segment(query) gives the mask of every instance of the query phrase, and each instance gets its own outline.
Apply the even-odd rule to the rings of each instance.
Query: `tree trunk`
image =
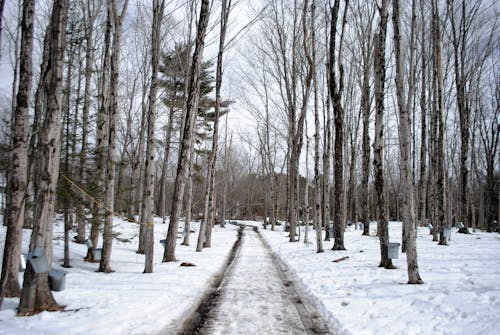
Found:
[[[380,20],[378,31],[375,37],[374,54],[374,83],[375,105],[376,112],[375,121],[374,157],[373,164],[375,181],[374,181],[377,209],[377,231],[380,243],[381,259],[379,266],[388,269],[394,269],[392,261],[388,256],[388,247],[389,237],[388,224],[386,216],[383,168],[384,130],[384,109],[385,79],[386,75],[385,52],[387,22],[388,16],[387,12],[388,0],[383,0],[379,9]]]
[[[400,152],[400,170],[402,189],[402,215],[404,230],[404,234],[403,239],[406,243],[408,284],[422,284],[418,269],[416,242],[416,231],[414,211],[414,198],[411,150],[411,141],[412,137],[411,128],[411,119],[408,109],[408,105],[405,101],[404,72],[404,59],[401,47],[400,22],[400,7],[399,0],[393,0],[393,18],[394,40],[396,71],[395,81],[399,114],[399,130]],[[408,97],[412,95],[414,77],[412,75],[415,65],[413,61],[413,51],[410,57],[410,71],[409,88]],[[415,0],[412,0],[412,22],[410,48],[413,50],[414,40]],[[411,97],[407,99],[411,102]]]
[[[441,37],[439,12],[437,0],[432,0],[433,24],[433,36],[435,64],[435,75],[437,82],[437,100],[438,104],[437,109],[437,140],[435,150],[432,155],[436,155],[436,168],[435,187],[434,189],[435,195],[436,227],[439,233],[439,245],[447,245],[449,241],[444,237],[443,230],[446,225],[446,220],[445,207],[446,203],[445,184],[445,166],[444,162],[446,155],[445,130],[446,125],[445,120],[444,85],[442,63],[442,42]]]
[[[153,198],[154,194],[155,174],[154,149],[154,138],[156,115],[156,106],[158,87],[158,75],[160,47],[161,29],[165,4],[165,0],[153,0],[153,19],[151,31],[152,41],[151,64],[152,67],[149,98],[147,142],[146,151],[144,189],[140,224],[145,225],[146,232],[145,247],[145,264],[144,273],[153,273],[154,224],[154,215],[153,211],[154,203]]]
[[[37,248],[45,248],[45,253],[49,266],[52,262],[52,228],[56,195],[56,189],[59,172],[59,163],[61,144],[61,128],[62,84],[63,60],[65,44],[65,33],[69,3],[67,0],[54,0],[51,18],[47,33],[50,37],[48,57],[51,57],[44,78],[44,93],[46,100],[45,114],[41,130],[40,141],[38,148],[40,173],[38,176],[34,224],[30,249]],[[29,261],[24,276],[23,287],[18,311],[18,315],[31,315],[43,311],[53,311],[63,309],[55,301],[48,285],[48,272],[36,274]]]
[[[118,91],[117,87],[119,83],[119,67],[121,43],[121,29],[123,20],[128,4],[128,0],[123,3],[121,13],[118,13],[115,0],[111,0],[110,9],[114,28],[113,35],[113,48],[111,58],[111,66],[109,111],[107,139],[106,185],[105,204],[106,209],[103,236],[103,242],[102,255],[98,271],[108,273],[112,272],[110,264],[111,253],[113,237],[113,219],[115,186],[116,152],[116,132],[118,112]]]
[[[22,230],[24,222],[25,196],[28,177],[28,119],[33,73],[32,69],[33,37],[33,25],[35,9],[35,0],[23,0],[23,14],[21,25],[22,32],[20,58],[20,78],[16,105],[11,132],[12,146],[9,162],[8,182],[9,180],[8,192],[6,196],[6,206],[4,223],[7,227],[4,250],[0,286],[0,307],[4,297],[19,297],[21,293],[18,279],[22,240]],[[3,13],[4,2],[2,0],[1,7]]]
[[[348,0],[346,0],[344,11],[338,58],[336,56],[337,23],[340,4],[340,0],[336,0],[331,10],[328,74],[328,86],[329,96],[333,106],[335,131],[334,150],[335,154],[334,161],[334,206],[333,210],[334,214],[334,245],[331,250],[345,250],[344,241],[345,220],[344,191],[344,171],[343,153],[344,147],[343,141],[344,133],[344,110],[341,100],[343,89],[344,70],[341,59],[342,55],[342,43],[348,5]],[[337,80],[336,66],[338,66],[339,77]]]
[[[185,122],[180,145],[181,145],[179,156],[176,179],[175,181],[173,201],[167,237],[166,246],[163,257],[163,262],[176,261],[175,253],[177,234],[185,186],[187,179],[187,166],[189,154],[191,150],[193,128],[196,117],[198,106],[200,83],[199,78],[200,74],[201,62],[209,16],[209,0],[202,0],[195,47],[192,60],[191,73],[189,80],[188,98],[186,104]]]
[[[160,183],[160,188],[158,204],[158,214],[164,221],[167,214],[167,209],[166,211],[167,203],[167,177],[168,171],[171,141],[172,132],[173,126],[173,120],[175,112],[174,108],[171,107],[165,131],[164,157],[162,164]]]
[[[212,209],[215,205],[215,196],[214,192],[215,184],[215,164],[217,159],[218,145],[218,135],[221,101],[222,69],[223,54],[225,45],[225,39],[227,28],[227,23],[229,14],[231,7],[231,0],[222,0],[221,5],[221,17],[219,41],[219,47],[217,59],[216,73],[215,112],[215,116],[213,128],[211,153],[209,153],[206,183],[205,203],[203,220],[201,223],[196,252],[202,251],[204,242],[209,247],[211,243],[210,236],[211,238],[210,230],[213,225],[213,221],[209,220],[210,212],[209,207],[212,206]],[[203,241],[204,233],[207,228],[209,229],[209,234],[207,234],[206,241]]]
[[[99,82],[99,96],[98,100],[99,105],[97,114],[96,135],[96,169],[94,179],[96,194],[96,201],[92,207],[92,216],[90,238],[92,245],[88,250],[85,260],[92,262],[99,261],[94,258],[94,252],[99,240],[99,231],[102,224],[104,214],[102,208],[102,203],[104,199],[103,193],[105,174],[105,157],[108,134],[107,126],[108,122],[108,107],[109,77],[110,55],[110,50],[112,30],[112,21],[109,7],[107,11],[106,26],[104,38],[103,54],[102,73]]]

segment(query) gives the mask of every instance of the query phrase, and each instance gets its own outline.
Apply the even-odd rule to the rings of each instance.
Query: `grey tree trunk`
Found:
[[[123,18],[127,9],[128,4],[128,0],[124,1],[123,6],[119,14],[115,0],[111,0],[110,8],[113,22],[113,48],[111,58],[110,96],[107,141],[106,187],[105,204],[106,209],[103,236],[103,242],[102,255],[98,271],[108,273],[112,272],[110,264],[113,236],[113,217],[115,188],[116,152],[116,134],[118,107],[118,99],[119,69],[121,42],[121,34]]]
[[[231,9],[231,0],[221,0],[221,17],[219,41],[219,46],[216,69],[215,116],[213,128],[211,153],[209,153],[206,183],[205,203],[203,221],[201,222],[196,251],[201,252],[204,246],[211,246],[211,233],[207,234],[206,241],[203,241],[206,228],[210,231],[214,221],[209,219],[210,213],[209,206],[215,207],[211,203],[215,203],[215,165],[217,158],[219,133],[218,135],[221,102],[222,68],[223,55],[225,44],[225,39],[229,13]]]
[[[0,287],[0,307],[4,297],[19,297],[21,293],[18,279],[22,240],[22,230],[24,222],[25,198],[28,176],[28,117],[31,93],[33,73],[32,69],[33,65],[32,57],[33,51],[33,27],[35,8],[35,0],[23,0],[23,14],[21,24],[21,32],[22,30],[20,57],[20,76],[16,107],[14,113],[11,134],[11,141],[12,147],[9,161],[8,182],[4,223],[7,227],[2,264]],[[3,0],[1,6],[3,12]]]
[[[373,163],[375,182],[374,180],[377,209],[377,228],[380,244],[381,260],[379,266],[388,269],[394,268],[392,261],[388,256],[388,247],[389,237],[388,224],[386,215],[383,167],[384,133],[384,108],[385,80],[386,75],[385,52],[386,36],[388,15],[387,10],[388,4],[388,0],[383,0],[379,9],[380,20],[378,31],[375,37],[374,54],[374,89],[376,114],[375,121],[374,158]]]
[[[443,230],[446,225],[446,221],[445,206],[446,202],[445,185],[445,167],[444,162],[446,155],[445,126],[444,82],[442,64],[442,46],[440,22],[438,4],[437,0],[432,0],[433,26],[433,33],[435,74],[437,82],[437,127],[436,146],[433,155],[436,155],[436,164],[434,193],[435,197],[436,225],[435,229],[438,229],[439,235],[439,245],[447,245],[448,241],[444,236]]]
[[[171,141],[172,132],[173,128],[174,109],[171,107],[165,131],[164,157],[162,164],[160,183],[160,188],[158,204],[158,215],[165,220],[167,213],[166,206],[167,208],[167,177],[168,171]]]
[[[48,56],[52,60],[48,63],[47,72],[41,75],[44,81],[44,95],[46,100],[45,113],[43,120],[38,148],[39,156],[39,171],[37,183],[36,204],[33,231],[30,244],[30,251],[34,248],[45,248],[45,254],[50,266],[52,262],[52,228],[56,195],[56,189],[59,172],[59,164],[61,145],[61,133],[62,83],[63,61],[65,42],[65,33],[69,4],[69,0],[54,0],[50,23],[47,30],[49,45]],[[55,301],[49,287],[48,278],[48,272],[36,274],[29,261],[24,276],[23,287],[18,311],[18,315],[31,315],[43,311],[53,311],[63,309]]]
[[[427,178],[427,114],[427,87],[428,89],[427,76],[428,67],[427,65],[428,57],[426,51],[424,15],[424,7],[423,0],[420,0],[419,8],[422,16],[421,29],[421,43],[420,47],[421,59],[421,81],[420,104],[421,130],[420,157],[419,180],[417,189],[419,198],[418,211],[417,219],[423,220],[427,218],[427,210],[426,206],[427,192],[426,182]]]
[[[411,145],[412,134],[411,131],[411,118],[408,109],[408,105],[404,98],[406,94],[404,84],[404,57],[401,49],[402,45],[400,31],[400,7],[399,0],[393,0],[392,4],[393,10],[393,18],[394,40],[396,71],[396,75],[395,79],[396,85],[397,101],[399,113],[399,130],[400,152],[400,168],[402,196],[402,215],[404,230],[404,234],[403,238],[406,243],[408,284],[422,284],[423,282],[419,274],[418,267],[416,243],[416,225],[414,211],[414,197],[412,168]],[[411,75],[410,78],[408,97],[412,95],[413,86]],[[412,22],[414,22],[415,12],[415,0],[412,0]],[[414,26],[412,25],[410,48],[413,48],[413,38]],[[410,75],[415,65],[410,55]],[[412,99],[408,98],[408,102]]]
[[[145,264],[144,273],[153,273],[154,228],[154,217],[153,213],[154,203],[153,199],[154,195],[155,173],[154,148],[154,139],[156,116],[156,108],[158,88],[158,73],[159,65],[160,45],[161,29],[165,4],[165,0],[153,0],[153,19],[151,31],[152,40],[151,63],[152,68],[151,77],[149,98],[148,117],[147,116],[148,124],[146,154],[145,167],[144,190],[140,223],[145,225],[146,232],[145,247]]]
[[[344,109],[341,101],[344,83],[344,71],[341,58],[342,56],[342,45],[348,5],[348,0],[345,3],[340,41],[338,59],[336,55],[337,23],[339,12],[340,0],[336,0],[331,10],[329,51],[328,74],[328,84],[329,96],[332,103],[334,114],[335,138],[334,144],[335,148],[335,154],[333,167],[334,171],[334,244],[331,250],[345,250],[344,241],[345,219],[344,196],[345,198],[344,181],[344,165],[343,156],[344,146],[343,142],[344,134]],[[337,78],[337,65],[339,77]]]
[[[180,145],[181,146],[174,189],[174,194],[165,250],[163,257],[163,262],[176,261],[175,253],[177,234],[185,186],[187,179],[187,167],[189,154],[191,150],[193,129],[198,107],[200,84],[199,75],[200,77],[201,62],[209,16],[209,0],[202,0],[199,19],[194,53],[193,54],[187,101],[186,106],[185,122]]]
[[[108,134],[108,114],[109,104],[108,106],[109,82],[110,50],[112,30],[112,19],[108,3],[106,22],[106,27],[104,37],[102,73],[99,82],[99,90],[97,119],[96,130],[96,168],[94,178],[96,193],[95,198],[97,202],[94,202],[92,206],[92,216],[90,238],[92,245],[88,250],[85,260],[92,262],[96,262],[100,260],[94,258],[95,249],[99,240],[99,236],[100,228],[103,222],[103,218],[104,214],[100,204],[104,201],[104,191],[103,193],[105,174],[105,157]]]

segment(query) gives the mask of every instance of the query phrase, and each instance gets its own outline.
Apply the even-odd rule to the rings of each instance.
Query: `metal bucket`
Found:
[[[33,268],[34,272],[38,274],[43,273],[45,273],[49,271],[49,265],[47,259],[45,255],[45,249],[43,248],[34,248],[28,255],[28,260],[31,265]]]
[[[63,291],[65,288],[65,284],[66,276],[67,272],[57,269],[52,269],[49,273],[49,285],[51,290],[56,292]]]
[[[393,242],[389,242],[388,245],[388,258],[392,259],[396,259],[398,258],[399,250],[400,243]]]
[[[101,260],[102,256],[102,248],[96,248],[94,251],[94,260]]]

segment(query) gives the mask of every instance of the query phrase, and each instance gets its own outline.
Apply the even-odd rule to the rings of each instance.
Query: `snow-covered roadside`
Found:
[[[453,229],[449,247],[439,246],[433,241],[426,228],[418,228],[418,252],[420,272],[425,285],[406,285],[406,255],[399,253],[399,258],[392,262],[400,269],[386,270],[377,267],[379,259],[379,245],[374,233],[376,224],[372,224],[372,237],[361,237],[361,232],[352,226],[347,228],[345,238],[346,251],[330,251],[334,241],[324,243],[325,252],[319,255],[315,251],[315,245],[306,245],[302,242],[289,244],[286,233],[260,229],[262,234],[275,252],[285,263],[305,292],[309,293],[326,318],[343,334],[399,334],[403,335],[420,334],[473,334],[490,335],[499,334],[500,310],[500,235],[479,232],[469,235],[459,234]],[[397,222],[390,222],[390,241],[401,242],[401,224]],[[336,263],[331,261],[345,256],[350,258]],[[314,231],[310,231],[309,240],[314,241]],[[239,221],[250,225],[255,223]]]
[[[178,263],[161,263],[163,249],[158,240],[165,238],[168,225],[162,224],[160,218],[155,224],[155,235],[154,274],[143,274],[144,264],[144,255],[135,254],[137,246],[138,225],[115,218],[115,231],[119,232],[118,240],[114,240],[111,262],[114,273],[109,274],[97,273],[98,264],[93,264],[82,261],[87,249],[85,245],[71,243],[71,269],[63,269],[68,272],[66,279],[66,290],[53,293],[57,302],[67,307],[64,312],[46,312],[30,317],[15,317],[18,299],[4,299],[0,314],[0,334],[10,335],[37,334],[59,334],[63,335],[76,334],[153,334],[175,329],[180,326],[179,320],[187,317],[208,286],[212,277],[221,269],[237,237],[235,226],[228,225],[223,230],[217,226],[214,230],[212,247],[200,253],[195,252],[198,228],[198,223],[193,225],[196,232],[191,237],[191,246],[181,246],[179,238],[176,252]],[[63,254],[63,224],[58,221],[55,226],[54,253],[54,268],[61,268],[59,264]],[[5,227],[0,225],[0,257],[2,257],[5,239]],[[23,252],[27,251],[30,231],[26,230],[23,237]],[[192,262],[196,267],[179,267],[181,262]]]

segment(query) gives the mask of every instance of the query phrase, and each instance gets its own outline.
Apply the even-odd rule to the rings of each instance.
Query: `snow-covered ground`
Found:
[[[286,233],[261,230],[275,253],[282,259],[304,290],[310,294],[324,317],[342,333],[359,335],[364,334],[405,334],[430,334],[500,335],[500,234],[476,232],[470,235],[459,234],[453,228],[449,246],[440,246],[433,242],[427,228],[418,228],[417,246],[420,275],[424,281],[424,285],[407,285],[406,254],[399,253],[399,258],[392,261],[399,269],[387,270],[377,267],[379,260],[379,243],[375,234],[376,224],[372,223],[372,237],[361,237],[361,232],[352,226],[347,228],[345,238],[346,251],[330,251],[334,241],[324,243],[325,253],[317,254],[315,246],[287,242]],[[390,241],[401,242],[401,222],[390,222]],[[315,241],[314,231],[310,231],[309,240]],[[350,258],[339,262],[331,262],[345,256]]]
[[[210,279],[222,268],[237,237],[236,227],[229,225],[224,229],[214,228],[213,247],[199,253],[195,252],[198,228],[198,224],[194,224],[195,233],[191,237],[191,246],[182,246],[179,238],[176,253],[177,263],[162,263],[163,248],[159,240],[165,238],[168,225],[164,224],[158,218],[155,229],[154,274],[144,274],[144,255],[136,254],[137,245],[138,225],[115,218],[115,231],[119,233],[118,240],[114,239],[111,260],[111,268],[116,272],[108,274],[97,273],[98,264],[83,262],[87,249],[85,245],[71,243],[72,268],[67,269],[66,288],[63,292],[54,292],[55,300],[66,307],[66,312],[46,312],[30,317],[15,317],[18,299],[5,299],[0,312],[0,334],[14,335],[48,335],[93,334],[97,335],[154,334],[173,334],[181,325],[180,321],[190,313],[204,291],[209,285]],[[54,253],[54,268],[60,268],[64,245],[62,223],[57,222],[55,228]],[[6,227],[0,226],[0,253],[3,254]],[[23,251],[27,251],[30,231],[25,230],[24,235]],[[180,267],[180,262],[192,262],[196,267]]]
[[[449,247],[439,246],[432,240],[426,228],[418,228],[418,249],[420,272],[425,285],[406,285],[406,256],[400,253],[394,263],[400,269],[386,270],[377,267],[379,260],[379,246],[377,237],[362,237],[360,231],[349,226],[345,236],[346,251],[331,251],[332,242],[325,242],[325,254],[316,254],[314,245],[287,242],[286,233],[260,230],[276,255],[281,257],[292,275],[332,326],[342,334],[500,334],[500,235],[479,232],[469,235],[458,234],[453,230]],[[216,227],[213,236],[213,247],[200,253],[195,252],[196,232],[189,247],[177,245],[177,263],[161,263],[162,249],[160,243],[155,244],[154,274],[143,274],[144,256],[136,254],[138,226],[115,218],[116,230],[120,239],[114,241],[111,266],[116,271],[110,274],[96,273],[97,265],[83,262],[86,246],[71,243],[72,265],[66,278],[66,291],[54,292],[56,300],[67,307],[65,312],[46,312],[30,317],[15,317],[18,299],[5,299],[0,312],[0,334],[62,334],[174,334],[182,319],[187,316],[203,294],[211,279],[223,266],[237,237],[236,226],[228,225],[223,229]],[[58,268],[63,254],[62,224],[57,222],[55,230],[54,251],[54,267]],[[400,242],[401,223],[390,222],[390,240]],[[155,226],[156,242],[166,235],[167,226],[159,220]],[[6,227],[0,226],[0,257],[3,252]],[[194,263],[197,267],[179,267],[181,261]],[[25,231],[23,250],[27,250],[29,231]],[[349,255],[347,260],[336,263],[331,261]],[[310,240],[314,242],[314,232],[310,231]],[[257,222],[243,222],[259,226]],[[250,284],[256,278],[247,278]]]

